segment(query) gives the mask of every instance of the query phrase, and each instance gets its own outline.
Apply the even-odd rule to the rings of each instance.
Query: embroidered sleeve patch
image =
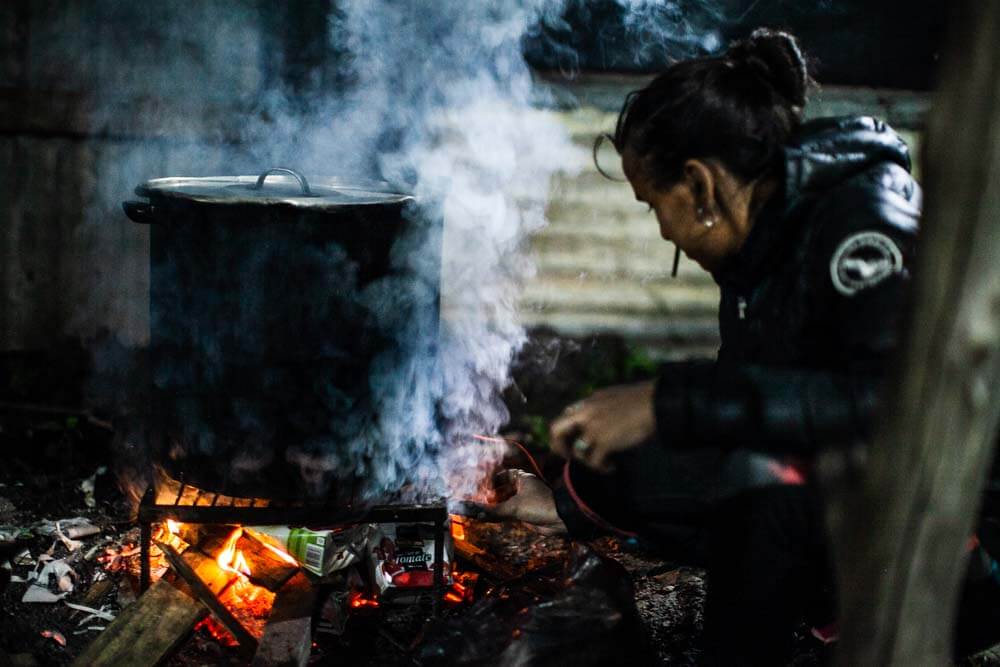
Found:
[[[855,234],[845,239],[838,247],[833,255],[830,266],[832,282],[838,292],[846,296],[851,296],[862,290],[876,285],[892,275],[901,272],[903,268],[902,254],[897,244],[885,234],[870,231]]]

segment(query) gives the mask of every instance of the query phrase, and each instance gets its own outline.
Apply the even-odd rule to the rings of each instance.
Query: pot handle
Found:
[[[155,213],[154,208],[151,203],[137,200],[128,200],[121,203],[122,207],[128,218],[134,222],[141,224],[150,224],[155,222]]]
[[[298,172],[287,168],[276,167],[267,170],[260,175],[254,185],[250,186],[250,189],[259,190],[263,187],[266,177],[271,174],[280,173],[290,175],[297,180],[301,187],[303,195],[308,196],[312,194],[308,183],[305,177]]]

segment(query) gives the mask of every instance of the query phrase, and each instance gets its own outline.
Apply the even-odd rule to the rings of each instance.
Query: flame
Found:
[[[248,577],[251,575],[251,571],[242,551],[237,551],[232,567],[236,571]]]
[[[236,544],[243,532],[243,528],[237,527],[230,535],[227,539],[224,547],[216,560],[222,570],[247,577],[251,574],[248,564],[242,552],[236,550]]]
[[[450,515],[451,520],[450,525],[451,534],[454,539],[463,541],[466,540],[465,532],[461,520],[461,518],[456,515]]]
[[[220,600],[252,634],[258,637],[262,635],[265,622],[273,605],[275,594],[257,585],[250,581],[251,569],[242,550],[237,549],[237,544],[244,531],[241,527],[236,527],[227,538],[222,549],[216,559],[217,564],[223,570],[237,575],[230,585],[218,596]],[[235,641],[223,627],[212,617],[208,617],[195,628],[204,630],[221,643],[228,646],[235,646]]]
[[[173,535],[178,535],[180,530],[181,524],[178,522],[171,519],[167,519],[166,523],[167,527],[169,533]]]

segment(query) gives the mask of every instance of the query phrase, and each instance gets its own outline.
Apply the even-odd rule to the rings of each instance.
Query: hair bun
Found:
[[[747,39],[734,43],[725,54],[736,66],[745,66],[751,68],[770,83],[778,93],[790,101],[793,106],[800,107],[805,106],[807,93],[812,81],[809,75],[807,63],[795,37],[786,32],[764,28],[757,28]]]

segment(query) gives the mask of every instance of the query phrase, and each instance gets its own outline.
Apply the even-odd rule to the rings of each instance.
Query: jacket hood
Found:
[[[768,257],[778,253],[789,243],[792,236],[786,228],[794,223],[802,207],[825,195],[842,183],[872,167],[889,162],[898,164],[909,172],[911,165],[909,151],[904,141],[886,123],[870,117],[819,118],[802,124],[785,147],[785,179],[783,192],[767,203],[740,251],[712,275],[718,283],[751,283],[767,270]]]
[[[785,198],[786,207],[790,209],[818,194],[822,193],[873,165],[892,161],[910,172],[911,162],[908,148],[898,134],[884,122],[871,117],[819,118],[802,124],[786,148],[786,165]]]

